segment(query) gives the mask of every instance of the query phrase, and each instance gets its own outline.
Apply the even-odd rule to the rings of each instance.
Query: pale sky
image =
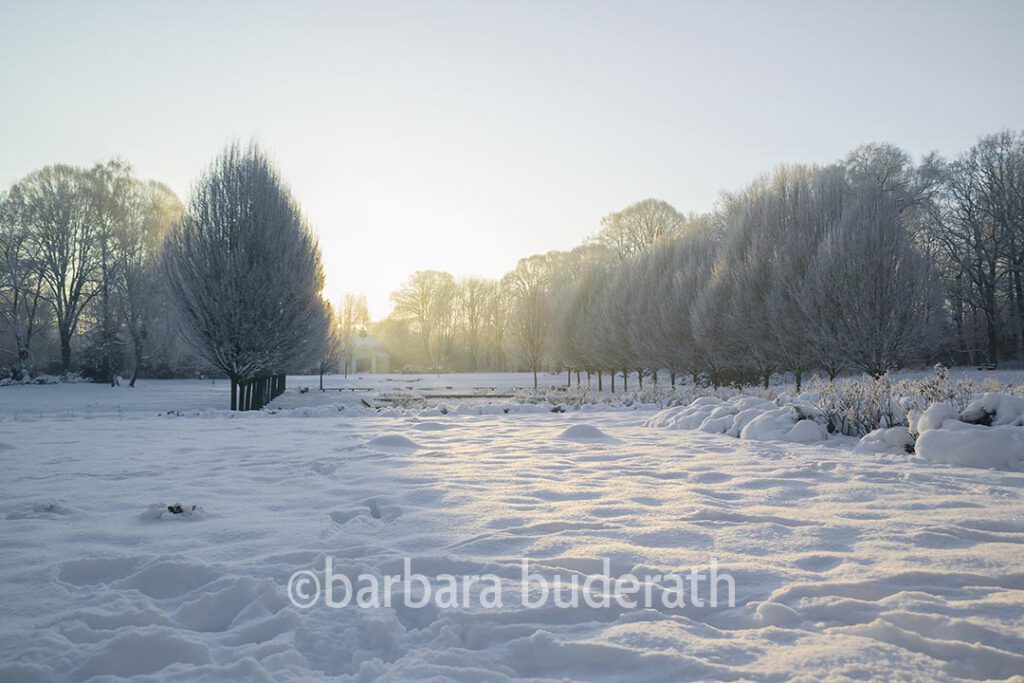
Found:
[[[256,138],[276,160],[322,241],[331,298],[347,291],[364,291],[376,318],[387,314],[389,294],[414,270],[427,268],[498,277],[525,255],[575,246],[598,228],[601,216],[647,196],[659,197],[684,212],[708,210],[723,189],[736,189],[780,162],[830,162],[864,141],[893,141],[917,156],[931,150],[953,155],[986,133],[1024,126],[1024,1],[900,2],[401,2],[67,2],[0,0],[0,186],[49,163],[89,164],[119,155],[134,165],[139,176],[163,180],[186,200],[190,184],[228,140]]]

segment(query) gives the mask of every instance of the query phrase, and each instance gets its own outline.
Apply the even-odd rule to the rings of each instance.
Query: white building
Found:
[[[390,373],[390,354],[378,338],[362,331],[354,336],[352,352],[348,358],[348,374],[363,373]]]

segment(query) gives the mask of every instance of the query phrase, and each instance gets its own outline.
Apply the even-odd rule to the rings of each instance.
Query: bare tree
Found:
[[[32,239],[31,233],[22,214],[23,206],[16,186],[11,196],[0,195],[0,319],[8,330],[14,343],[14,350],[9,352],[13,357],[12,376],[18,380],[29,378],[34,374],[32,347],[33,338],[48,324],[47,303],[44,298],[43,263],[38,253],[38,245]]]
[[[185,216],[164,241],[164,265],[169,287],[184,324],[184,331],[198,353],[230,378],[232,385],[231,407],[237,407],[236,388],[260,376],[311,363],[320,356],[324,341],[323,272],[319,247],[294,198],[267,157],[254,143],[244,147],[233,143],[222,153],[195,186]]]
[[[163,294],[159,273],[160,249],[166,234],[181,217],[184,209],[179,199],[168,187],[156,181],[144,182],[134,181],[125,197],[124,219],[112,230],[114,250],[117,259],[116,278],[116,289],[131,353],[131,375],[129,386],[134,387],[146,360],[147,344],[154,319],[160,315],[158,300]]]
[[[685,219],[670,205],[663,201],[655,199],[645,199],[629,206],[621,211],[612,213],[602,219],[601,228],[595,238],[596,242],[617,258],[627,258],[640,254],[662,237],[678,233],[685,224]]]
[[[343,297],[340,310],[336,313],[340,347],[339,361],[344,367],[344,375],[348,376],[349,368],[353,364],[355,348],[355,337],[369,322],[369,314],[365,294],[346,293]]]
[[[445,339],[452,321],[456,287],[454,277],[446,272],[426,270],[414,273],[403,285],[401,289],[391,295],[396,313],[414,321],[418,327],[424,351],[427,361],[436,371],[440,371],[442,360],[445,354]]]
[[[345,354],[343,326],[330,302],[323,301],[325,330],[323,346],[317,364],[320,392],[324,391],[323,377],[325,373],[337,370],[339,365],[343,362],[347,364],[348,360]]]
[[[515,269],[504,277],[502,284],[510,299],[509,335],[515,352],[523,364],[533,373],[534,389],[538,389],[538,373],[546,360],[552,315],[549,287],[555,257],[551,255],[539,255],[520,260]]]
[[[965,277],[971,286],[959,289],[959,294],[974,308],[982,312],[985,322],[988,362],[994,367],[999,361],[1000,294],[1009,278],[1010,270],[1008,258],[1010,238],[1007,224],[999,220],[992,206],[990,175],[984,148],[980,145],[974,147],[948,166],[943,199],[934,209],[929,237],[956,271],[956,277]]]
[[[11,193],[20,204],[19,212],[36,246],[47,298],[53,310],[60,339],[62,371],[71,370],[71,343],[83,312],[99,291],[96,285],[100,262],[97,246],[97,225],[93,195],[94,183],[89,173],[82,169],[64,165],[54,165],[36,171],[17,183]]]
[[[458,311],[460,324],[466,336],[466,343],[469,354],[469,368],[470,372],[476,372],[479,366],[481,346],[488,299],[493,290],[491,281],[477,277],[470,277],[458,282]]]

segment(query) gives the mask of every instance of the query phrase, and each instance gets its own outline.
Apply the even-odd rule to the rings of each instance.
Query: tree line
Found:
[[[66,372],[77,369],[100,381],[112,381],[116,373],[128,372],[132,385],[141,371],[170,372],[170,368],[181,363],[186,352],[177,339],[157,269],[162,240],[169,227],[182,215],[182,205],[172,191],[159,182],[137,180],[128,164],[117,160],[87,168],[60,164],[46,167],[22,178],[0,193],[0,352],[8,375],[16,379],[30,378],[39,371]],[[80,356],[73,362],[73,349]]]
[[[768,381],[774,373],[791,373],[799,384],[807,372],[864,372],[877,376],[900,367],[937,360],[994,367],[1004,359],[1024,360],[1024,133],[1005,131],[984,138],[950,161],[932,153],[915,163],[907,153],[889,144],[865,144],[831,165],[785,165],[722,197],[713,212],[684,215],[665,202],[649,198],[606,216],[595,236],[574,250],[527,257],[501,279],[457,278],[438,271],[417,271],[393,294],[394,312],[374,328],[401,360],[420,369],[440,371],[528,369],[587,373],[602,388],[635,375],[640,382],[661,372],[713,383]]]
[[[331,309],[322,297],[324,277],[319,246],[297,203],[275,167],[256,145],[229,145],[197,181],[186,206],[164,184],[136,179],[129,165],[117,160],[86,169],[67,165],[48,166],[14,183],[0,198],[0,320],[3,324],[2,350],[10,376],[21,381],[37,374],[39,358],[55,357],[42,370],[79,371],[97,381],[112,382],[127,371],[132,387],[140,374],[169,377],[211,372],[231,379],[231,408],[257,408],[283,390],[283,373],[309,370],[325,355],[331,333]]]
[[[369,327],[393,353],[392,368],[422,371],[547,370],[589,375],[600,388],[665,374],[713,383],[768,381],[774,375],[858,371],[878,375],[896,368],[935,360],[993,366],[1008,359],[1024,360],[1024,133],[1005,131],[985,137],[952,160],[931,154],[916,162],[894,145],[863,145],[832,165],[786,165],[721,198],[712,212],[686,215],[658,199],[646,199],[607,216],[594,236],[573,250],[526,257],[501,279],[463,278],[432,270],[415,272],[393,296],[393,314],[370,324],[364,298],[349,295],[334,308],[322,299],[323,271],[317,242],[281,175],[257,146],[230,145],[198,180],[186,205],[161,183],[137,179],[129,165],[117,160],[87,168],[56,164],[29,174],[0,193],[0,352],[6,374],[20,380],[42,372],[77,370],[99,381],[115,381],[117,376],[189,376],[210,371],[233,379],[233,400],[254,381],[289,371],[343,370],[358,332]]]

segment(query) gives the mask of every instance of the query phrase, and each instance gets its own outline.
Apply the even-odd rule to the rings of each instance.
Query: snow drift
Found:
[[[827,437],[826,418],[818,408],[801,400],[787,401],[781,406],[766,399],[747,396],[735,396],[727,399],[712,397],[698,398],[689,405],[670,408],[660,411],[645,423],[649,427],[686,430],[697,430],[709,433],[725,434],[747,440],[766,441],[770,440],[809,443],[824,441]]]
[[[994,469],[1024,469],[1024,397],[995,393],[986,393],[959,412],[949,403],[935,403],[913,420],[912,429],[917,435],[916,452],[920,457],[938,463]]]

